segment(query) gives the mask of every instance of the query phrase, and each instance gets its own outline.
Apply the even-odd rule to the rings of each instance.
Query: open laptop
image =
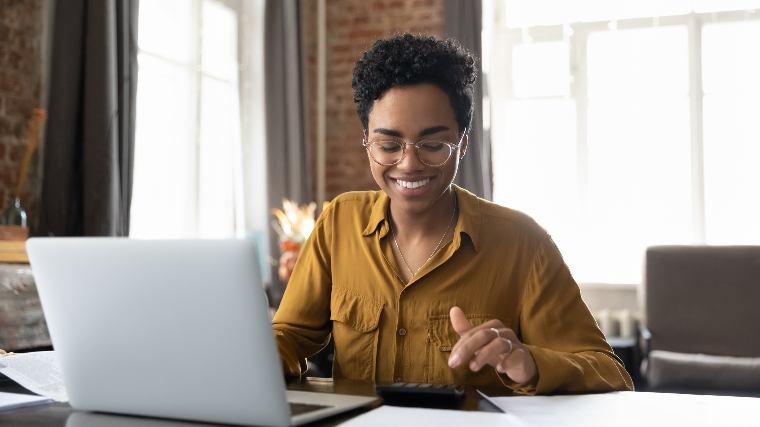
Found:
[[[286,391],[282,370],[271,327],[254,244],[246,240],[135,240],[119,238],[33,238],[28,240],[27,249],[53,345],[60,363],[71,406],[75,409],[246,425],[297,425],[375,402],[375,397],[292,391]]]

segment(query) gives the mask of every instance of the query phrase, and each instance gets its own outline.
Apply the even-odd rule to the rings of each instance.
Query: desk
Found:
[[[599,426],[620,425],[632,427],[645,427],[659,425],[685,425],[697,427],[726,425],[734,427],[755,427],[759,424],[756,416],[760,411],[760,399],[755,398],[682,395],[667,393],[642,393],[624,392],[589,396],[563,396],[556,398],[542,398],[518,397],[507,406],[509,414],[499,414],[515,421],[504,425],[573,426]],[[29,407],[0,413],[0,425],[7,426],[126,427],[187,427],[214,426],[209,424],[159,420],[146,418],[86,413],[73,411],[67,404],[55,404],[43,406]],[[338,393],[373,395],[372,384],[347,381],[334,382],[328,379],[310,379],[302,383],[288,385],[288,389]],[[458,409],[469,411],[477,410],[492,412],[493,408],[478,397],[474,389],[468,388],[465,399],[461,402]],[[312,424],[319,426],[335,426],[369,410],[362,408]],[[19,387],[14,384],[0,385],[0,391],[19,392]],[[542,399],[552,399],[549,411],[544,405],[537,413],[534,408],[541,405]],[[398,427],[409,425],[409,421],[400,418],[394,425]],[[587,399],[592,399],[597,403],[589,404]],[[494,390],[484,390],[491,395]]]
[[[67,426],[67,419],[76,412],[68,404],[57,403],[46,405],[28,407],[0,413],[0,425],[17,426],[29,426],[62,427]],[[374,396],[374,389],[371,383],[355,381],[335,381],[331,379],[319,378],[308,378],[301,382],[288,384],[288,389],[334,393]],[[205,424],[176,421],[168,421],[135,417],[111,415],[100,418],[92,417],[88,425],[117,426],[121,427],[133,425],[143,427],[194,427],[211,426],[216,424]],[[479,397],[474,389],[468,388],[465,397],[456,409],[494,412],[497,410]],[[335,426],[371,408],[360,408],[308,425],[319,426]],[[29,393],[13,382],[0,383],[0,391],[20,393]]]

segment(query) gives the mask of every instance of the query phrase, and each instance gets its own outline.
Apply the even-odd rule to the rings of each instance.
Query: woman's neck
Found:
[[[391,219],[393,226],[396,230],[397,234],[406,236],[414,240],[432,233],[437,233],[442,229],[449,226],[453,211],[456,207],[455,200],[456,197],[454,189],[450,188],[442,194],[433,206],[425,212],[419,213],[413,213],[395,210],[392,201],[390,207]]]

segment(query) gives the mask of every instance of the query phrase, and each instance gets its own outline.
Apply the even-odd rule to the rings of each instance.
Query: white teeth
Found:
[[[396,181],[400,187],[410,189],[415,189],[423,186],[427,184],[430,180],[430,178],[425,178],[425,179],[418,181],[410,181],[396,180]]]

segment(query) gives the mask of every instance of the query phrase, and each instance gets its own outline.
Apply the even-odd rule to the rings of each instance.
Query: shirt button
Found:
[[[394,382],[398,383],[402,382],[402,379],[400,377],[396,377],[394,381]]]
[[[401,336],[405,336],[407,332],[404,328],[400,328],[398,331],[398,334]]]

